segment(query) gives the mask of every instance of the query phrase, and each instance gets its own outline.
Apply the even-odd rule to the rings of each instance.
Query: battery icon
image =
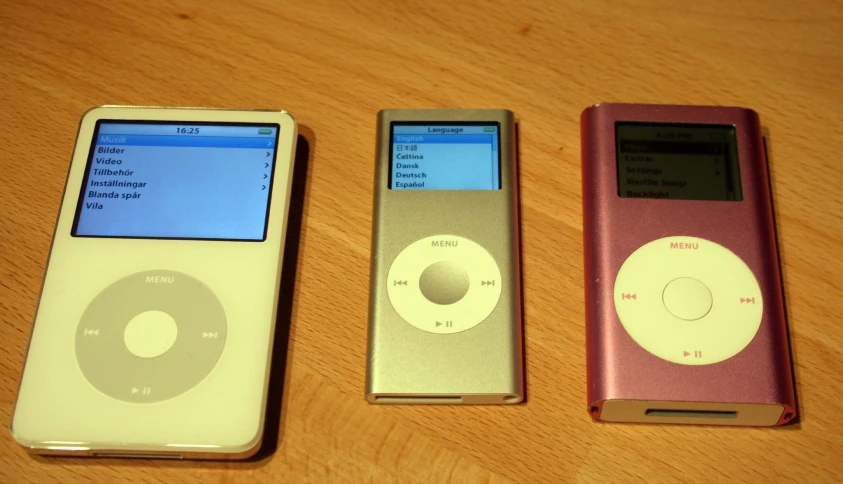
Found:
[[[272,130],[267,128],[268,129],[259,129],[258,132],[259,135],[268,135],[272,134]]]
[[[494,127],[484,127],[484,132],[495,132],[496,130],[496,128]]]

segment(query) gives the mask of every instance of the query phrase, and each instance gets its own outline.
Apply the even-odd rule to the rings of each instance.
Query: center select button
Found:
[[[422,273],[419,279],[419,287],[423,295],[430,301],[436,304],[447,305],[455,303],[462,299],[468,291],[470,283],[470,279],[468,273],[459,265],[450,261],[441,261],[428,266]]]
[[[155,358],[165,353],[173,346],[178,334],[178,328],[175,320],[166,312],[154,310],[149,310],[141,313],[131,319],[124,331],[124,343],[131,353],[141,358]]]
[[[678,318],[688,321],[692,321],[700,319],[710,312],[712,305],[712,296],[710,291],[703,283],[696,279],[688,277],[682,277],[673,280],[666,285],[663,294],[663,301],[669,312]]]

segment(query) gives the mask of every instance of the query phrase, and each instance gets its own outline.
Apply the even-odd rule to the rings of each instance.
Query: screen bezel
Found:
[[[396,192],[458,192],[462,191],[471,192],[487,192],[500,191],[503,186],[502,157],[501,134],[501,123],[498,121],[390,121],[389,136],[387,189]],[[412,189],[404,190],[396,190],[392,188],[393,174],[393,168],[394,128],[397,126],[493,126],[497,128],[496,136],[497,136],[498,155],[497,159],[498,179],[498,187],[491,189],[439,189],[417,190]]]
[[[614,122],[614,131],[615,143],[614,143],[616,194],[619,198],[628,199],[671,201],[725,202],[740,202],[744,201],[741,171],[740,153],[738,138],[738,128],[735,124],[721,123],[666,122],[658,121],[632,121],[624,120]],[[623,125],[644,125],[656,129],[660,127],[667,129],[691,129],[695,128],[731,130],[731,134],[727,135],[728,155],[730,159],[726,161],[730,168],[726,172],[727,176],[733,179],[732,185],[734,189],[735,199],[731,200],[727,199],[674,198],[670,199],[663,199],[652,197],[624,197],[621,193],[620,138],[618,134],[618,128]]]
[[[222,241],[237,242],[265,242],[268,234],[273,189],[281,129],[280,123],[204,121],[160,120],[122,119],[97,119],[88,148],[88,153],[73,220],[70,232],[71,237],[78,238],[109,239],[156,240]],[[269,179],[265,217],[262,238],[257,238],[170,237],[160,236],[128,236],[106,235],[83,235],[77,234],[78,227],[94,156],[94,151],[101,124],[120,124],[151,125],[217,126],[275,128],[275,134],[272,159],[272,168]]]

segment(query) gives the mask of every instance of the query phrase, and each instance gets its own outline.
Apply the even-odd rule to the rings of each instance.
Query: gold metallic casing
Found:
[[[514,115],[508,110],[383,110],[378,116],[372,245],[371,250],[371,276],[366,397],[370,403],[510,404],[522,402],[524,392],[523,371],[518,190]],[[402,250],[417,240],[434,235],[452,235],[467,238],[484,247],[497,262],[502,282],[500,298],[492,313],[480,324],[461,332],[449,334],[437,334],[418,329],[402,319],[391,304],[387,291],[387,275],[391,265]],[[497,122],[500,127],[500,190],[390,190],[389,185],[391,123],[403,121],[446,122]]]

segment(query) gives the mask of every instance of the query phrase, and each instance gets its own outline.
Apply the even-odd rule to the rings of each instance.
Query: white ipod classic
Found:
[[[257,451],[261,444],[297,130],[295,121],[287,112],[105,106],[89,110],[81,120],[37,309],[12,423],[14,439],[33,453],[103,456],[230,459],[245,458]]]

